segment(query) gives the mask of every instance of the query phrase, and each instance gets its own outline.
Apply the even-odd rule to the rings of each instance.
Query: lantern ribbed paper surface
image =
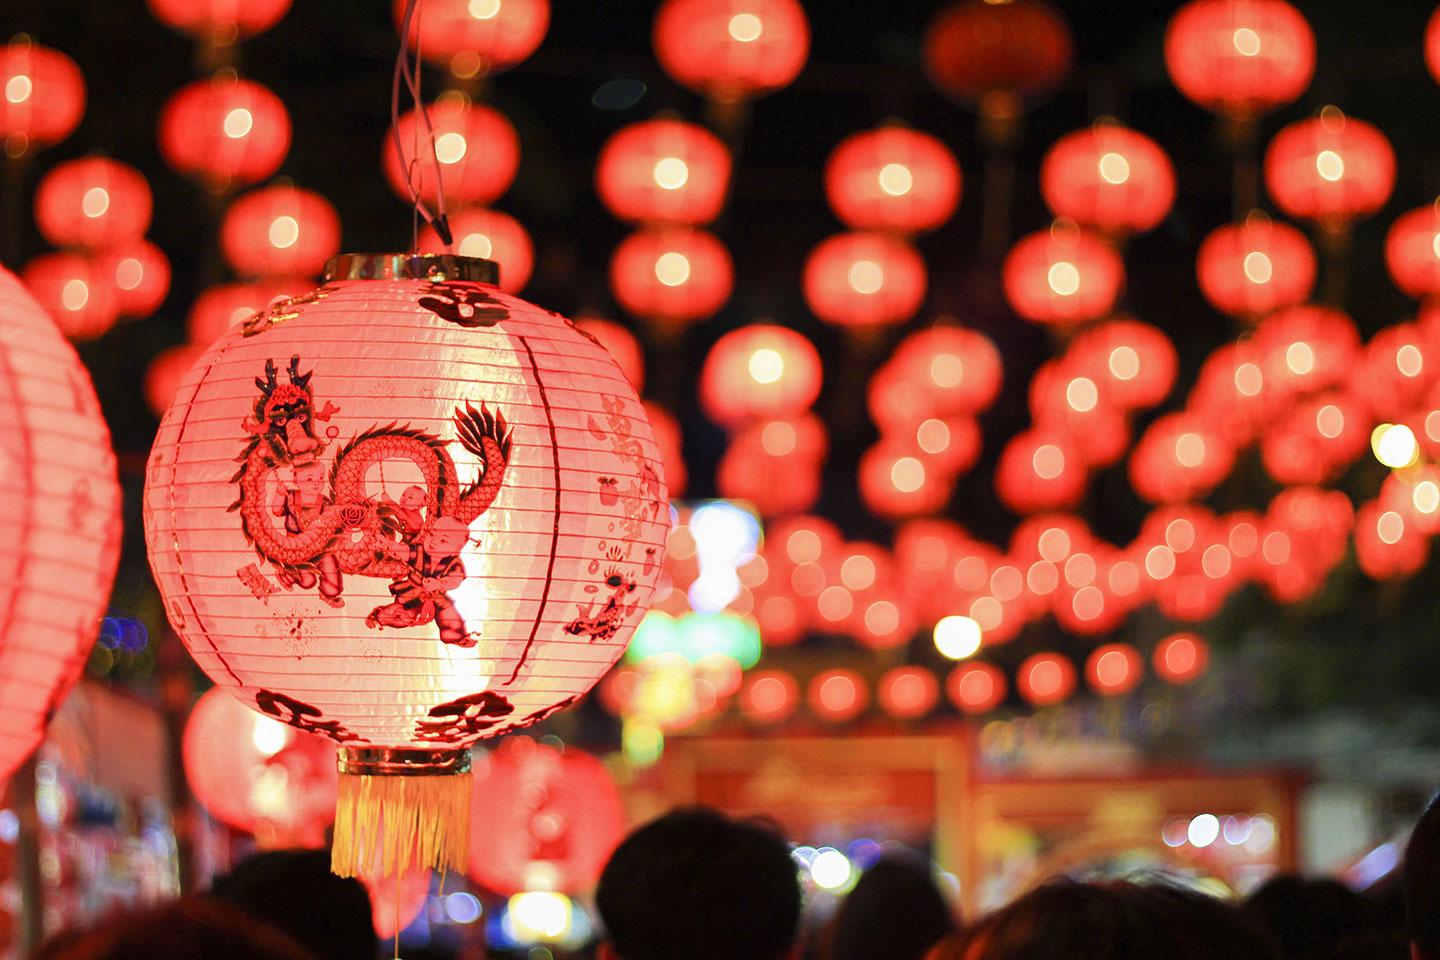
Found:
[[[0,497],[0,528],[4,533],[0,556],[0,577],[6,585],[6,601],[0,605],[0,780],[7,779],[41,740],[46,722],[77,680],[94,639],[116,569],[120,537],[120,496],[108,434],[89,377],[54,325],[11,273],[0,267],[0,401],[8,412],[0,428],[0,463],[4,463],[4,495]]]
[[[474,279],[488,263],[462,257],[338,257],[337,264],[381,264],[430,279],[335,280],[298,299],[280,302],[221,337],[188,374],[156,437],[147,478],[145,517],[151,562],[172,622],[206,673],[263,712],[342,743],[342,771],[415,801],[420,781],[459,778],[368,775],[372,759],[386,771],[417,759],[458,771],[467,765],[462,749],[475,740],[536,724],[583,695],[618,658],[651,597],[670,516],[658,456],[642,407],[615,361],[569,322]],[[391,849],[385,863],[464,866],[464,829],[411,850]],[[342,776],[336,869],[358,869],[366,854],[363,837],[346,863],[347,778]]]

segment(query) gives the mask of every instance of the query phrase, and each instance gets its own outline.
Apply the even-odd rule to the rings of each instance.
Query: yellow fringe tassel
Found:
[[[471,801],[471,774],[421,776],[340,774],[332,855],[332,872],[343,877],[374,876],[400,876],[418,868],[463,871],[467,863]]]

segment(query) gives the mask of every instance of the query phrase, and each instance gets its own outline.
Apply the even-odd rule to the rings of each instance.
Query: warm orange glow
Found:
[[[333,206],[320,194],[286,185],[278,185],[255,190],[236,200],[226,212],[220,227],[221,250],[238,276],[258,278],[317,276],[328,259],[340,251],[340,222]]]
[[[92,251],[107,250],[142,240],[150,224],[152,212],[152,198],[149,185],[142,173],[128,165],[105,157],[91,156],[58,164],[41,179],[35,194],[35,222],[44,238],[57,247],[77,247]]]
[[[1276,309],[1300,303],[1309,297],[1316,278],[1316,259],[1309,242],[1301,232],[1292,226],[1256,215],[1242,222],[1224,225],[1211,232],[1200,245],[1196,260],[1196,271],[1201,291],[1211,305],[1221,312],[1252,320]]]
[[[716,218],[724,205],[732,164],[728,150],[718,137],[696,124],[666,118],[632,124],[619,130],[605,144],[596,163],[596,190],[603,204],[619,219],[635,222],[656,222],[700,226]]]
[[[442,180],[446,201],[452,211],[459,205],[489,205],[501,196],[512,184],[519,166],[520,154],[518,135],[509,120],[499,111],[461,96],[445,95],[427,107],[436,142],[436,153],[443,165]],[[414,110],[402,114],[393,132],[387,133],[381,146],[381,167],[392,192],[408,203],[411,196],[406,174],[413,176],[418,195],[432,206],[438,203],[434,167],[429,158],[428,134]],[[395,153],[396,131],[404,154],[403,162]],[[418,137],[419,160],[411,165]]]
[[[1033,233],[1017,242],[1006,258],[1003,269],[1003,279],[1007,299],[1018,314],[1031,322],[1065,328],[1109,313],[1124,281],[1124,265],[1113,249],[1088,234],[1058,230]]]
[[[935,136],[903,127],[891,126],[855,134],[840,143],[832,152],[825,167],[826,196],[837,217],[855,230],[893,230],[908,233],[924,232],[938,227],[951,218],[960,199],[962,179],[959,166],[951,150]]]
[[[705,413],[721,425],[733,427],[758,419],[795,417],[807,410],[819,395],[823,374],[820,355],[805,336],[789,328],[771,324],[752,324],[727,333],[712,347],[701,369],[698,391]]]
[[[1283,128],[1267,146],[1264,167],[1266,187],[1278,207],[1290,216],[1335,225],[1348,223],[1376,213],[1390,197],[1395,177],[1395,154],[1386,136],[1370,123],[1340,115],[1336,121],[1323,117],[1297,121]]]
[[[1284,0],[1193,0],[1181,8],[1167,27],[1164,49],[1166,66],[1176,87],[1190,100],[1208,109],[1242,120],[1296,100],[1308,88],[1315,65],[1315,42],[1313,32],[1299,9]]]
[[[926,293],[927,279],[924,261],[910,244],[889,234],[875,233],[847,233],[833,236],[821,242],[807,258],[803,278],[804,295],[810,308],[822,321],[844,327],[864,327],[887,326],[906,321],[918,311]]]
[[[1042,194],[1053,214],[1108,234],[1145,232],[1162,222],[1173,204],[1176,191],[1174,169],[1167,155],[1153,139],[1133,130],[1107,122],[1065,135],[1052,146],[1043,159],[1040,174]]]
[[[656,16],[652,37],[655,54],[661,66],[677,83],[721,101],[736,101],[769,93],[791,84],[804,65],[809,54],[810,32],[804,9],[796,0],[748,0],[739,11],[731,0],[665,0]]]
[[[615,249],[610,262],[610,280],[612,291],[622,307],[634,315],[670,325],[682,325],[710,316],[720,309],[729,298],[734,283],[733,264],[728,251],[718,238],[705,231],[680,228],[658,228],[637,231],[628,237]]]
[[[162,108],[159,121],[159,138],[162,157],[178,172],[221,188],[237,184],[250,184],[266,179],[278,170],[289,151],[291,136],[290,118],[282,101],[266,87],[222,72],[209,80],[196,81],[175,93]]]

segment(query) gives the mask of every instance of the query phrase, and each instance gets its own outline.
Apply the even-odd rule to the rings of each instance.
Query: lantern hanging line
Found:
[[[412,254],[419,249],[419,220],[423,218],[434,230],[449,252],[453,253],[453,235],[447,218],[442,169],[435,148],[435,136],[428,110],[422,101],[419,80],[422,51],[418,29],[412,63],[407,56],[407,42],[419,0],[409,0],[400,27],[400,41],[392,80],[391,113],[392,140],[397,160],[404,174],[412,205]],[[400,132],[400,94],[402,83],[410,91],[415,111],[423,123],[430,161],[434,166],[437,210],[432,212],[419,194],[414,175],[414,164],[419,162],[418,144],[413,155],[407,162]]]

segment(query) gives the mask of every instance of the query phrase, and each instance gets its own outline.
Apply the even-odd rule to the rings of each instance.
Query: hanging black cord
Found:
[[[422,218],[434,228],[442,243],[448,248],[453,247],[453,237],[445,212],[445,200],[441,167],[435,148],[435,137],[428,111],[420,98],[418,44],[413,67],[407,58],[410,33],[419,0],[408,0],[401,26],[401,44],[397,57],[392,81],[391,126],[393,145],[397,159],[405,174],[406,183],[415,217]],[[430,156],[434,166],[438,212],[432,212],[420,196],[416,185],[415,165],[420,162],[418,154],[407,161],[399,128],[400,93],[402,85],[409,91],[417,115],[423,123]],[[418,246],[418,219],[412,227],[412,253]]]

